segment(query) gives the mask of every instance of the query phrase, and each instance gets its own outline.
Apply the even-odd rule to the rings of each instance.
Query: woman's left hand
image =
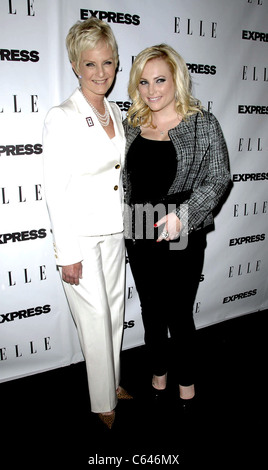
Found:
[[[181,228],[181,224],[180,220],[176,215],[175,213],[169,213],[158,221],[157,222],[154,226],[155,228],[160,226],[164,224],[163,230],[157,240],[157,242],[161,242],[163,240],[169,241],[178,238],[180,233]]]

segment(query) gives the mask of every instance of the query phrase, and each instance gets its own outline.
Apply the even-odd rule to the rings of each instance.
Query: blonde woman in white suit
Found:
[[[125,141],[120,110],[115,103],[109,103],[105,96],[114,82],[118,58],[117,44],[109,25],[93,17],[86,21],[77,23],[71,27],[66,39],[67,50],[72,67],[79,80],[79,86],[70,97],[60,105],[51,109],[46,116],[43,134],[45,193],[53,231],[57,263],[60,268],[64,288],[77,328],[87,368],[91,407],[91,411],[98,414],[102,421],[111,429],[115,417],[115,410],[118,398],[131,398],[119,385],[120,375],[120,355],[123,327],[125,281],[125,252],[123,234],[123,226],[122,171]]]

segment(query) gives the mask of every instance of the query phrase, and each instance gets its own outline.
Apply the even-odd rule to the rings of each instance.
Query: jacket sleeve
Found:
[[[209,126],[208,130],[209,136],[209,145],[207,155],[202,163],[201,168],[204,163],[205,173],[200,181],[195,181],[193,185],[194,189],[190,197],[176,212],[183,225],[182,234],[186,234],[198,228],[213,211],[219,203],[226,190],[230,183],[230,172],[228,152],[225,140],[219,123],[213,114],[209,114]]]
[[[75,149],[74,134],[70,120],[63,109],[55,107],[48,112],[45,122],[43,132],[43,153],[44,175],[45,195],[52,227],[56,256],[56,261],[58,265],[69,265],[81,261],[82,257],[77,236],[68,211],[69,206],[67,192],[68,185],[71,183],[73,162],[75,158]]]

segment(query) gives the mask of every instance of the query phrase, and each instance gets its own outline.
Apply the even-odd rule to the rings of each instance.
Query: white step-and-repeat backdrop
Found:
[[[117,102],[124,116],[130,104],[127,89],[129,71],[134,57],[145,47],[164,42],[170,44],[185,58],[193,79],[194,94],[215,114],[222,126],[229,149],[233,184],[230,194],[216,218],[215,231],[209,233],[205,263],[194,309],[194,315],[197,329],[234,317],[266,309],[268,305],[267,221],[268,209],[268,194],[267,190],[268,168],[267,158],[268,150],[268,0],[134,0],[8,0],[0,0],[0,54],[1,76],[0,99],[0,381],[6,380],[66,365],[83,360],[75,328],[65,298],[55,263],[50,225],[44,198],[42,170],[42,132],[44,117],[50,107],[59,103],[69,96],[78,84],[69,64],[65,47],[65,37],[70,27],[78,20],[84,20],[93,15],[110,23],[118,42],[120,54],[120,67],[110,99]],[[138,299],[129,266],[127,270],[125,330],[123,349],[143,344],[143,330]]]

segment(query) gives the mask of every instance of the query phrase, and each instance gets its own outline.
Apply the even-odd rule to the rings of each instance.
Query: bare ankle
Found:
[[[104,412],[100,413],[101,415],[106,416],[114,415],[115,411],[113,409],[112,411]]]
[[[179,385],[180,397],[181,398],[186,400],[188,399],[192,399],[195,395],[195,388],[194,383],[193,385],[187,386],[185,386]]]
[[[152,386],[158,390],[162,390],[166,388],[167,374],[165,374],[161,376],[153,375],[152,384]]]

